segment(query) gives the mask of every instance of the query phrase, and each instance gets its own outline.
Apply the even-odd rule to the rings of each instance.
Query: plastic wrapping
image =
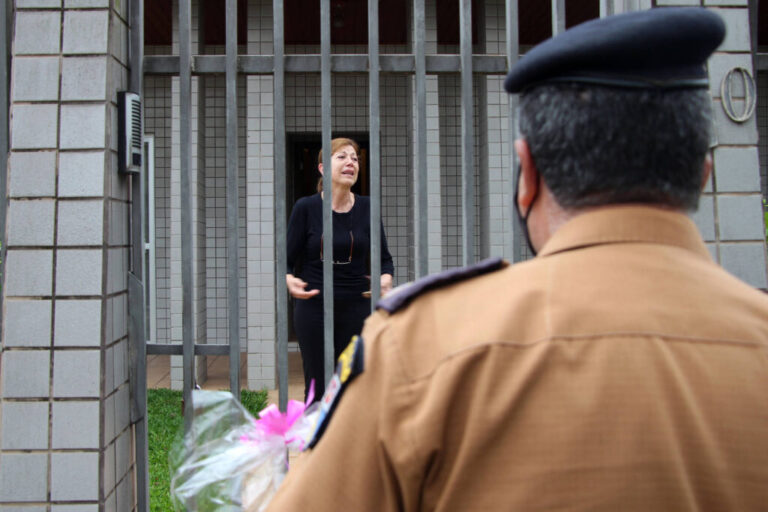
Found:
[[[300,451],[315,425],[317,407],[290,400],[286,413],[281,413],[274,404],[265,408],[256,420],[228,391],[195,391],[193,395],[194,412],[191,427],[182,440],[175,445],[170,454],[171,478],[171,495],[176,510],[229,512],[242,511],[254,512],[264,510],[288,471],[288,451]]]

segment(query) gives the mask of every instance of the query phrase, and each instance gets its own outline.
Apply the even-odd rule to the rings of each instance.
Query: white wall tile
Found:
[[[79,100],[105,100],[107,91],[107,57],[97,56],[99,57],[67,57],[62,60],[62,100],[66,101]]]
[[[109,10],[89,11],[81,11],[65,11],[63,27],[64,34],[63,39],[63,53],[68,54],[102,54],[108,51]]]
[[[59,197],[98,197],[104,195],[105,152],[101,151],[93,152],[61,152],[59,159]]]
[[[59,99],[59,57],[19,57],[14,59],[12,67],[11,95],[12,101],[54,101]]]
[[[103,200],[86,200],[82,201],[59,201],[57,221],[57,242],[59,246],[69,246],[102,245],[104,236],[104,205]],[[117,231],[125,223],[115,222],[112,224]]]
[[[30,104],[12,105],[11,112],[11,149],[34,149],[57,148],[57,142],[58,106],[53,104]]]
[[[57,253],[56,282],[56,295],[72,296],[81,295],[102,295],[103,254],[101,249],[59,249]]]
[[[11,200],[9,205],[8,218],[8,246],[49,246],[53,244],[54,209],[55,203],[52,199],[38,199],[36,200]]]
[[[56,300],[55,312],[54,345],[58,347],[73,346],[101,346],[101,311],[102,301],[95,299],[90,300]]]
[[[51,196],[55,195],[56,173],[56,159],[57,153],[53,151],[36,151],[34,152],[11,152],[9,161],[10,173],[8,188],[10,197],[38,197]]]
[[[106,110],[103,104],[95,105],[61,105],[60,145],[61,149],[77,149],[104,148],[106,144]]]
[[[31,54],[35,55],[44,54],[58,54],[60,46],[61,22],[61,12],[51,11],[31,12],[21,11],[16,14],[16,25],[14,33],[13,51],[14,55],[20,55]]]

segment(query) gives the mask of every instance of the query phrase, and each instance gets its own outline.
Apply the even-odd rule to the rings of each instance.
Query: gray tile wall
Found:
[[[487,183],[482,193],[487,199],[485,205],[486,211],[483,217],[488,238],[487,256],[502,256],[512,261],[510,238],[516,230],[510,222],[512,218],[510,183],[512,176],[511,147],[509,129],[509,96],[503,88],[503,77],[491,77],[486,78],[487,98],[487,136],[483,139],[488,157]],[[501,0],[488,0],[485,6],[485,43],[487,52],[491,54],[506,54],[505,2]]]
[[[731,69],[738,66],[746,69],[754,76],[750,51],[748,12],[745,2],[728,3],[716,2],[704,2],[719,7],[711,9],[724,18],[727,26],[727,36],[709,63],[709,70],[717,146],[713,152],[714,168],[713,177],[705,192],[701,205],[702,209],[694,218],[702,231],[712,239],[711,249],[716,259],[724,268],[752,286],[765,289],[767,285],[766,254],[758,149],[758,120],[761,116],[759,111],[744,122],[734,122],[726,115],[721,95],[721,85]],[[732,80],[735,112],[743,112],[745,92],[742,81]],[[714,208],[714,213],[710,214],[710,206]]]
[[[248,132],[246,153],[247,207],[247,301],[247,375],[249,388],[273,387],[275,380],[275,277],[273,261],[275,248],[275,238],[273,196],[274,185],[273,156],[273,118],[272,109],[267,107],[273,103],[273,85],[271,77],[247,77],[247,127]],[[254,51],[261,51],[257,43]]]
[[[157,315],[156,326],[151,327],[151,338],[159,343],[170,343],[170,262],[169,253],[170,219],[169,215],[170,209],[171,95],[171,78],[163,76],[146,76],[144,82],[144,96],[143,100],[145,129],[145,133],[153,135],[155,140],[155,153],[154,157],[155,171],[155,233],[156,301],[154,307]],[[163,47],[147,47],[146,53],[167,54],[170,50]]]
[[[206,78],[205,173],[201,192],[205,197],[205,240],[202,244],[205,248],[205,262],[206,316],[207,340],[209,344],[227,344],[229,335],[228,318],[227,247],[226,218],[227,203],[226,190],[226,90],[224,76]],[[240,339],[247,339],[246,264],[246,205],[246,177],[245,173],[246,153],[246,130],[245,77],[238,79],[239,139],[239,234],[241,253],[239,258],[240,290]]]
[[[462,206],[462,152],[461,129],[461,80],[459,76],[439,76],[440,135],[441,155],[441,183],[443,203],[442,218],[443,239],[442,244],[443,268],[457,267],[463,265]],[[484,198],[480,196],[483,189],[481,181],[486,170],[481,168],[480,161],[481,150],[480,143],[479,111],[480,105],[485,103],[486,97],[480,94],[479,80],[476,76],[473,84],[474,140],[474,156],[473,167],[479,171],[475,176],[474,248],[476,260],[483,257],[481,246],[482,234],[481,230],[482,210]]]

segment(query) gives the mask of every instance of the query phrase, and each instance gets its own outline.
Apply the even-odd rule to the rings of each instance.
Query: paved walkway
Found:
[[[208,380],[200,386],[204,389],[217,390],[229,390],[229,356],[207,356],[207,362]],[[171,375],[170,356],[152,355],[147,357],[147,388],[170,388]],[[288,352],[289,365],[288,394],[289,399],[303,400],[303,375],[301,357],[299,352]],[[241,389],[247,389],[247,371],[246,358],[241,356]],[[278,389],[269,390],[268,403],[278,403]]]

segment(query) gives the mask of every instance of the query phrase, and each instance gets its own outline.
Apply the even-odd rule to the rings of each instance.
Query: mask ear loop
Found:
[[[535,256],[538,254],[534,247],[530,237],[530,233],[527,225],[528,217],[533,206],[539,194],[539,182],[540,176],[537,176],[537,187],[534,196],[529,205],[524,216],[521,213],[517,199],[519,194],[519,190],[521,175],[521,166],[518,162],[518,170],[517,174],[518,178],[515,189],[513,204],[518,220],[520,226],[525,236],[526,243],[531,253]]]

